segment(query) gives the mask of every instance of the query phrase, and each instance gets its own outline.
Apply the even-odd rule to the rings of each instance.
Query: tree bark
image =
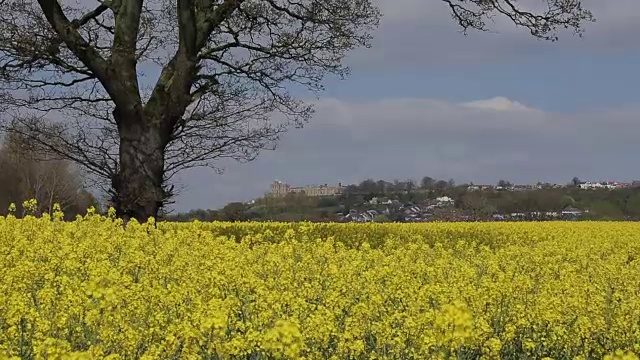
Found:
[[[151,217],[157,218],[159,210],[164,200],[163,182],[164,172],[164,155],[168,140],[167,133],[159,120],[150,118],[141,110],[124,112],[116,109],[114,114],[119,130],[120,137],[119,152],[119,170],[112,184],[115,192],[114,203],[117,215],[127,221],[134,218],[140,222],[145,222]]]

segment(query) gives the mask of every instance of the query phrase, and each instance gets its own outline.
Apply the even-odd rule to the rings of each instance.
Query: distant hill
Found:
[[[640,187],[612,188],[581,188],[579,184],[563,186],[546,184],[515,186],[506,182],[495,186],[470,185],[466,184],[456,185],[451,181],[423,181],[420,187],[410,182],[391,182],[367,180],[357,185],[346,186],[342,194],[331,196],[306,196],[303,192],[287,194],[283,196],[266,196],[247,203],[231,203],[218,210],[193,210],[187,213],[168,215],[164,219],[175,221],[188,221],[196,219],[203,221],[316,221],[465,221],[586,219],[595,220],[640,220]],[[442,201],[446,196],[450,201]]]

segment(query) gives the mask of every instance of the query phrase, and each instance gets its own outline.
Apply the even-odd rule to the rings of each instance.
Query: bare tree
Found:
[[[87,206],[91,205],[90,196],[84,189],[82,178],[69,161],[52,158],[47,159],[41,154],[34,154],[25,143],[26,139],[11,134],[4,142],[0,148],[0,201],[1,211],[5,211],[10,203],[20,203],[25,200],[34,199],[38,201],[38,213],[52,212],[54,204],[59,204],[62,210],[71,215],[85,211]]]
[[[159,208],[170,193],[165,186],[172,175],[186,168],[196,166],[215,166],[217,159],[252,160],[260,150],[274,147],[280,135],[290,127],[303,125],[313,113],[310,105],[293,97],[289,90],[290,85],[314,91],[322,90],[322,80],[327,74],[346,75],[349,70],[341,64],[347,52],[355,48],[368,45],[380,15],[372,0],[2,0],[0,4],[0,69],[4,103],[15,109],[12,125],[20,125],[33,142],[83,166],[104,179],[109,179],[119,216],[141,220],[157,215]],[[485,29],[484,20],[497,13],[519,25],[529,28],[535,37],[554,39],[556,27],[568,27],[579,30],[582,22],[592,17],[576,0],[545,0],[548,6],[540,13],[527,12],[514,0],[441,0],[449,5],[454,17],[464,29]],[[35,117],[25,123],[24,109],[32,110]],[[51,124],[38,120],[47,113]]]

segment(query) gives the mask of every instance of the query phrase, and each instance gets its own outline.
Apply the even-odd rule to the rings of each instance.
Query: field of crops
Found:
[[[640,353],[640,223],[539,223],[371,224],[191,223],[129,224],[126,230],[112,218],[89,215],[71,224],[50,218],[0,218],[0,358],[95,359],[409,359],[453,358],[464,359],[590,359],[637,359],[633,353]]]

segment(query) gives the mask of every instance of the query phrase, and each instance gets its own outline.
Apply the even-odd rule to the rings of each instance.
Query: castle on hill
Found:
[[[271,191],[270,191],[269,195],[274,196],[284,196],[290,193],[303,193],[307,196],[329,196],[341,194],[344,190],[345,187],[339,182],[336,186],[327,184],[321,185],[311,185],[296,187],[290,185],[284,182],[276,180],[270,186]]]

